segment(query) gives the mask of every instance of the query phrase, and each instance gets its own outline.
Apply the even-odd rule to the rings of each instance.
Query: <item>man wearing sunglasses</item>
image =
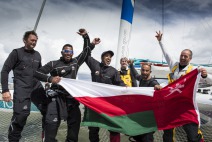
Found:
[[[81,28],[78,33],[78,34],[82,36],[84,40],[84,45],[83,50],[76,58],[72,58],[74,54],[73,50],[73,46],[69,44],[65,44],[62,49],[61,53],[62,57],[58,60],[48,62],[48,63],[36,71],[35,75],[38,80],[47,82],[52,83],[51,90],[47,90],[47,94],[49,99],[49,103],[47,108],[47,112],[44,131],[45,142],[56,142],[56,138],[57,133],[61,120],[67,120],[68,131],[67,132],[66,142],[78,142],[78,135],[80,127],[81,117],[81,113],[79,107],[79,102],[74,99],[63,87],[57,84],[61,79],[61,77],[67,78],[76,79],[77,73],[79,68],[84,62],[88,55],[94,47],[100,41],[94,41],[90,45],[90,40],[86,30]],[[49,72],[51,76],[48,76]]]

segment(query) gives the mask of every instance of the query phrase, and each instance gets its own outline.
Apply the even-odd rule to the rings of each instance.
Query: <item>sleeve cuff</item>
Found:
[[[47,82],[51,83],[52,82],[52,78],[54,77],[50,76],[47,78]]]
[[[9,92],[9,89],[5,89],[1,91],[3,92],[1,93]]]

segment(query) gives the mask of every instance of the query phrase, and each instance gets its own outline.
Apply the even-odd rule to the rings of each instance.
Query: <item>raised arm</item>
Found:
[[[76,32],[83,37],[84,41],[83,51],[76,57],[78,64],[78,66],[81,66],[87,58],[90,54],[91,56],[91,51],[94,49],[95,45],[100,43],[100,39],[99,41],[97,41],[90,43],[90,39],[88,34],[86,30],[84,29],[80,29],[79,32]],[[98,39],[97,37],[96,39]]]
[[[162,42],[162,38],[163,34],[159,31],[160,32],[156,32],[156,36],[155,36],[159,42],[159,44],[163,53],[164,56],[169,66],[170,70],[171,70],[176,63],[177,61],[172,57],[174,56],[171,56],[167,49],[165,47]]]
[[[134,67],[133,64],[134,61],[132,60],[128,60],[128,63],[130,67],[131,72],[134,77],[135,79],[136,77],[136,80],[140,81],[142,78],[142,76],[138,74],[138,73]]]

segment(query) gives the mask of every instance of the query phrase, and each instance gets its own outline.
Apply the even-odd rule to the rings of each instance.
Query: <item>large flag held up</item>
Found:
[[[123,87],[92,82],[88,82],[79,80],[75,80],[62,78],[60,84],[76,99],[89,108],[90,109],[86,109],[85,115],[82,124],[86,126],[90,126],[99,127],[118,132],[130,135],[136,135],[158,130],[168,129],[186,124],[191,122],[199,124],[199,113],[196,101],[196,91],[200,76],[197,69],[196,69],[160,90],[156,91],[149,87]]]

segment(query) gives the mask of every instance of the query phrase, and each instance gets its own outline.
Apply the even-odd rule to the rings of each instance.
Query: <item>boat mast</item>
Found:
[[[118,69],[120,68],[120,59],[123,57],[127,57],[128,59],[129,53],[129,49],[128,47],[130,39],[131,33],[132,22],[133,20],[134,6],[135,0],[123,0],[122,4],[121,17],[119,31],[118,44],[116,56],[116,61],[115,68]]]
[[[37,29],[38,24],[43,11],[46,1],[47,0],[43,0],[43,2],[41,6],[41,8],[38,15],[34,28],[34,31],[38,30]]]

